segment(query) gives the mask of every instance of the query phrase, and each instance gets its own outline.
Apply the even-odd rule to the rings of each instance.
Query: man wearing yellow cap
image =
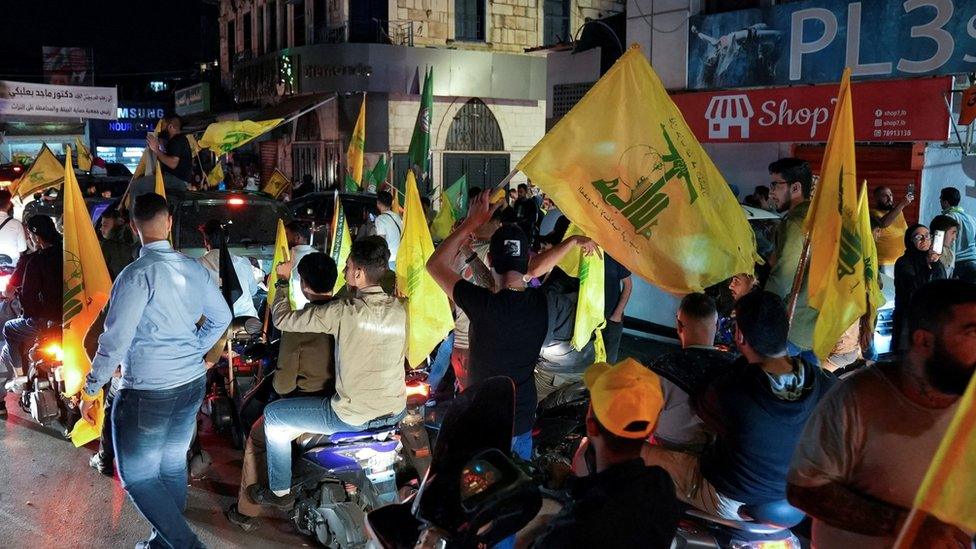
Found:
[[[535,540],[534,547],[586,548],[593,547],[621,547],[670,548],[676,531],[680,510],[671,479],[664,469],[654,466],[646,466],[641,459],[641,450],[654,428],[663,404],[663,398],[660,380],[656,374],[632,359],[627,359],[614,366],[604,363],[593,364],[584,374],[584,380],[592,398],[586,421],[587,437],[595,458],[588,460],[595,469],[588,476],[575,480],[572,490],[573,501],[551,520],[545,533]]]

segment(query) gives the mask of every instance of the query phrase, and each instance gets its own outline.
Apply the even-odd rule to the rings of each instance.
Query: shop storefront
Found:
[[[93,153],[107,162],[124,163],[132,172],[136,169],[145,147],[147,133],[153,132],[159,119],[164,116],[165,108],[163,104],[143,103],[120,103],[117,110],[118,116],[117,120],[90,120],[89,137]]]

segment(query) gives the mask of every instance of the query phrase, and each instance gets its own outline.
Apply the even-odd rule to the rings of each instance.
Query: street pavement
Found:
[[[0,547],[11,549],[44,547],[87,548],[130,548],[149,535],[148,525],[129,500],[117,479],[103,476],[88,466],[88,461],[97,448],[97,443],[77,449],[53,431],[43,428],[20,409],[13,395],[7,395],[8,418],[0,423]],[[187,516],[191,526],[206,546],[213,548],[259,547],[264,548],[314,546],[314,541],[297,533],[288,517],[262,518],[258,530],[246,534],[228,521],[222,512],[237,499],[242,453],[233,449],[227,440],[211,432],[204,421],[200,440],[214,462],[205,479],[190,482]],[[621,356],[633,356],[644,362],[674,347],[662,343],[624,335]]]

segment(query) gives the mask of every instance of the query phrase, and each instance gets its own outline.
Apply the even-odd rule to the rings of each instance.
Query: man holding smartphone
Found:
[[[886,186],[877,187],[873,192],[874,204],[870,215],[877,221],[877,225],[880,229],[880,236],[877,241],[878,261],[882,271],[893,277],[894,264],[904,251],[903,238],[908,226],[903,214],[903,210],[914,201],[914,184],[910,184],[904,198],[895,205],[891,188]]]
[[[976,283],[976,219],[971,215],[967,213],[960,207],[961,197],[960,191],[953,187],[944,187],[940,194],[940,200],[944,215],[951,217],[958,223],[958,235],[954,245],[955,260],[954,273],[957,278],[970,283]]]

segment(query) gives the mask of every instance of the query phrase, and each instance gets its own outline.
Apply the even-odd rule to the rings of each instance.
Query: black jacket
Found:
[[[645,548],[649,549],[670,547],[675,534],[681,511],[670,475],[661,467],[647,467],[639,458],[614,465],[604,471],[576,481],[572,489],[573,501],[552,519],[545,533],[534,541],[533,548]]]
[[[19,287],[20,298],[24,317],[38,322],[49,321],[61,322],[63,307],[63,250],[60,242],[53,246],[21,256],[15,271],[11,277],[10,284],[15,287]]]

